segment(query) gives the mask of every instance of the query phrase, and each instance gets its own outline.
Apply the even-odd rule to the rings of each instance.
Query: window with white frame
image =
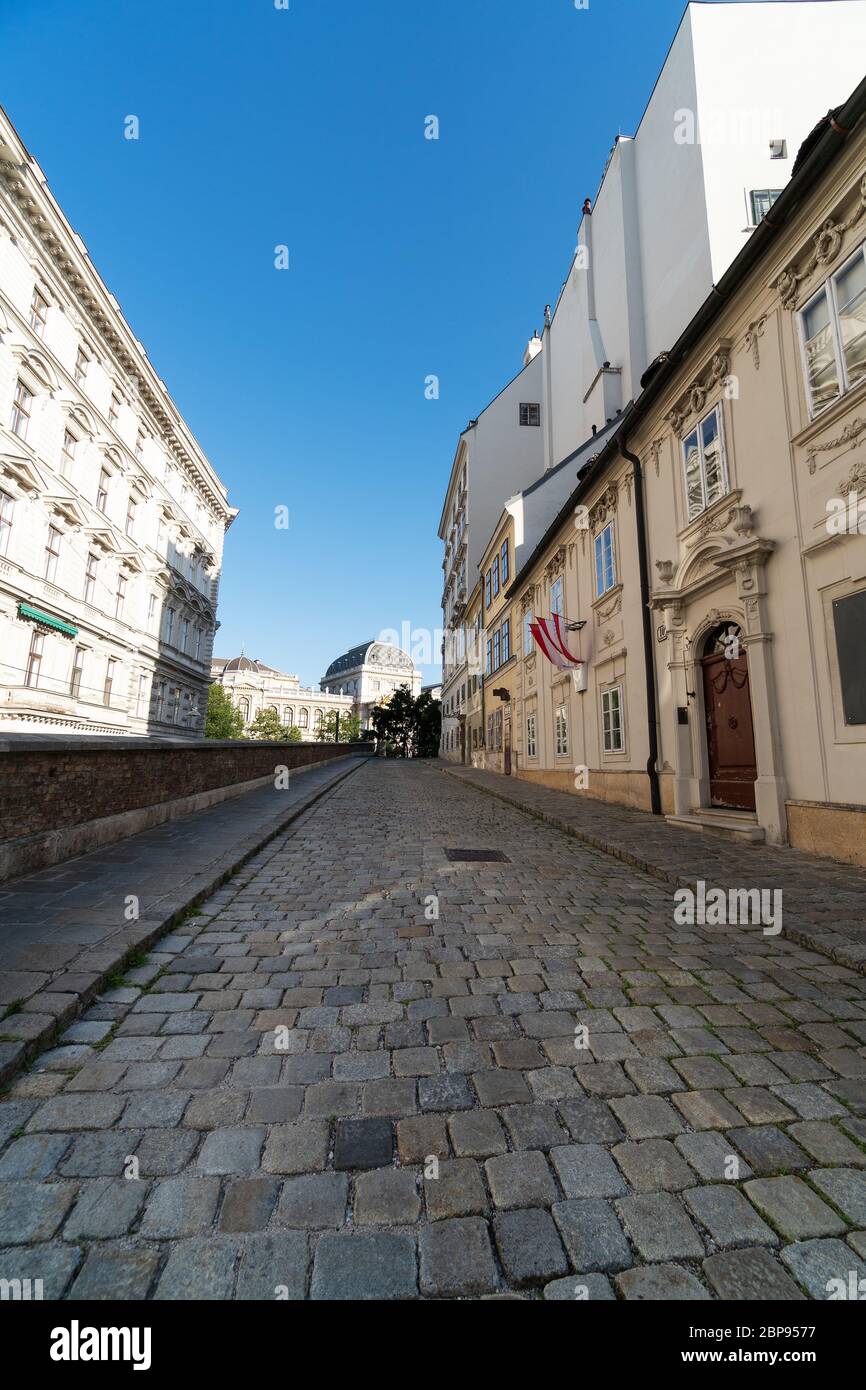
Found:
[[[32,297],[29,316],[29,322],[32,329],[39,337],[43,337],[47,321],[48,307],[48,301],[36,287]]]
[[[14,500],[12,496],[4,491],[0,491],[0,555],[7,555],[12,528],[12,519],[14,507]]]
[[[550,593],[550,602],[551,614],[564,615],[563,579],[560,575],[551,586]]]
[[[531,611],[527,611],[524,617],[523,642],[523,647],[524,655],[527,656],[531,654],[534,644],[534,638],[531,629],[533,618]]]
[[[138,687],[136,705],[136,715],[140,718],[144,717],[147,711],[148,704],[147,693],[147,674],[140,673],[138,679]]]
[[[148,600],[147,626],[149,632],[155,632],[158,599],[156,594],[150,593]]]
[[[494,722],[494,747],[495,751],[501,751],[503,746],[502,742],[503,726],[503,713],[501,707],[495,711]]]
[[[502,625],[501,630],[501,660],[502,664],[506,663],[510,658],[511,654],[510,647],[510,620],[505,620]]]
[[[622,752],[624,747],[623,710],[623,689],[621,684],[601,692],[602,723],[603,729],[603,746],[606,753]]]
[[[103,467],[100,471],[96,500],[96,506],[101,511],[106,511],[108,496],[108,488],[110,475],[107,469]]]
[[[561,705],[556,708],[555,719],[555,748],[557,756],[564,756],[568,754],[568,733],[567,710],[565,705]]]
[[[63,442],[61,447],[60,468],[62,476],[69,477],[75,460],[78,440],[68,429],[64,431]]]
[[[130,495],[127,501],[127,509],[125,525],[125,535],[132,537],[134,534],[137,506],[137,502],[134,496]]]
[[[69,687],[70,695],[74,698],[79,698],[81,692],[84,666],[85,653],[83,647],[76,647],[74,651]]]
[[[173,645],[174,628],[176,613],[174,609],[169,607],[166,611],[165,634],[165,640],[168,645]]]
[[[596,597],[600,597],[616,585],[616,572],[614,546],[613,522],[607,525],[595,536],[594,541]]]
[[[61,532],[55,527],[49,525],[46,540],[44,567],[44,578],[50,582],[54,582],[56,575],[60,549]]]
[[[509,576],[509,543],[507,538],[502,542],[500,554],[501,562],[500,568],[501,576],[501,581],[503,586],[508,582]]]
[[[757,226],[769,211],[780,195],[781,190],[777,189],[750,190],[750,205],[752,225]]]
[[[828,279],[804,307],[799,316],[807,395],[810,411],[813,416],[861,381],[866,372],[866,251],[862,245],[839,271]]]
[[[117,660],[113,658],[108,658],[106,668],[105,680],[103,690],[103,706],[110,707],[114,683],[116,674]]]
[[[527,715],[526,725],[527,733],[527,756],[534,759],[537,755],[536,718],[535,712]]]
[[[74,372],[74,379],[77,384],[82,385],[85,383],[90,361],[90,356],[87,350],[83,346],[79,346],[77,353],[76,362]]]
[[[91,552],[87,557],[85,571],[84,601],[89,604],[94,604],[98,572],[99,561],[97,556]]]
[[[25,675],[25,687],[34,687],[38,685],[44,644],[44,633],[34,629],[32,634]]]
[[[26,440],[31,418],[34,395],[19,378],[15,388],[11,421],[11,429],[21,440]]]
[[[713,503],[728,492],[728,479],[722,429],[721,408],[717,406],[683,439],[682,444],[688,519],[694,519]]]
[[[122,618],[126,594],[127,582],[126,577],[122,574],[118,574],[115,598],[115,618]]]
[[[309,726],[309,710],[305,708],[301,708],[299,716],[299,727],[306,730]]]

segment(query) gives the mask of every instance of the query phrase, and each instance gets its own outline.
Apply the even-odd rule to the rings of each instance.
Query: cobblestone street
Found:
[[[866,1278],[866,977],[820,954],[756,927],[676,926],[672,887],[426,764],[372,760],[337,784],[96,1002],[5,1093],[0,1104],[0,1279],[43,1279],[45,1298],[274,1299],[541,1297],[552,1299],[827,1299],[829,1281]],[[445,849],[499,849],[507,862],[451,862]]]

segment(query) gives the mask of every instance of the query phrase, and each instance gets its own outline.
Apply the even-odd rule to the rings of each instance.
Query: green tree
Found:
[[[205,739],[240,739],[245,737],[243,714],[233,704],[229,695],[221,684],[215,683],[209,687],[205,727]]]
[[[352,742],[360,737],[360,717],[352,712],[330,710],[325,714],[323,719],[317,728],[316,735],[317,740],[321,742]],[[339,734],[337,730],[337,721],[339,713]]]
[[[441,708],[439,702],[433,701],[427,692],[414,699],[409,688],[404,685],[395,690],[387,704],[377,708],[372,712],[371,721],[378,738],[400,756],[436,756],[439,745],[439,733],[441,721]]]
[[[285,726],[285,741],[290,743],[301,742],[302,740],[302,732],[297,726],[291,725],[293,726]]]
[[[281,742],[287,741],[288,728],[280,721],[277,711],[273,707],[269,707],[258,712],[250,726],[250,737],[257,740]]]

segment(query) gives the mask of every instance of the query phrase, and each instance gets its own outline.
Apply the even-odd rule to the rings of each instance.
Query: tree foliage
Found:
[[[244,737],[244,722],[242,713],[233,703],[229,695],[222,685],[215,683],[209,687],[205,727],[205,739],[240,739]]]
[[[360,737],[360,718],[356,713],[344,711],[328,710],[317,728],[316,735],[317,740],[321,742],[352,742]],[[339,714],[339,730],[336,724]]]
[[[394,691],[387,703],[375,709],[371,716],[371,723],[379,739],[385,743],[386,748],[397,756],[408,757],[432,757],[438,754],[441,722],[441,707],[439,702],[433,700],[429,692],[423,692],[416,699],[404,684]]]
[[[250,725],[250,737],[257,740],[281,742],[291,741],[288,738],[289,731],[288,726],[282,723],[276,710],[272,706],[259,711]]]

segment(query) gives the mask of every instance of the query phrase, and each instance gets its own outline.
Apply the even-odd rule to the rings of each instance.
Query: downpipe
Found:
[[[635,507],[643,636],[649,752],[646,769],[650,787],[651,809],[654,815],[662,815],[660,785],[657,765],[658,759],[658,723],[652,619],[649,603],[649,582],[642,461],[628,450],[624,436],[617,441],[620,454],[632,464],[634,476]]]

